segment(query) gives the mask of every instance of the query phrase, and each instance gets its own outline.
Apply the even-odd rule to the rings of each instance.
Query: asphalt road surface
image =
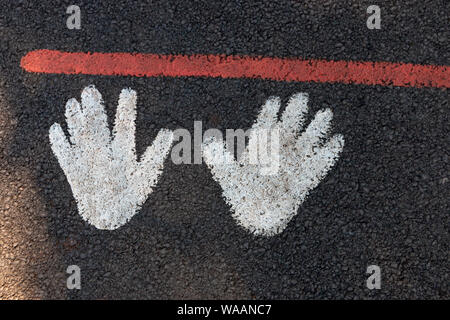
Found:
[[[75,52],[132,52],[170,54],[206,54],[251,55],[339,60],[405,62],[419,64],[450,65],[449,24],[450,2],[443,0],[425,1],[119,1],[0,1],[0,298],[117,299],[218,298],[327,299],[414,299],[449,299],[449,215],[450,211],[449,174],[449,93],[447,88],[411,88],[321,83],[301,83],[252,79],[238,79],[67,75],[28,73],[20,67],[21,58],[32,50],[47,49]],[[108,118],[112,123],[120,89],[130,87],[138,94],[137,153],[142,154],[161,128],[185,128],[192,132],[194,121],[203,121],[203,129],[250,128],[265,100],[270,96],[280,96],[284,103],[295,92],[309,92],[310,119],[320,109],[331,108],[334,114],[333,132],[344,134],[346,143],[337,164],[301,206],[298,213],[280,235],[257,238],[235,223],[219,188],[206,165],[175,165],[168,158],[157,186],[140,211],[125,225],[114,231],[98,230],[80,217],[70,186],[50,147],[48,132],[54,122],[65,125],[64,106],[69,97],[80,98],[81,89],[93,83],[105,99]],[[66,267],[77,264],[81,270],[81,290],[68,290],[66,286]],[[381,8],[381,30],[368,30],[366,7],[378,3]],[[81,30],[68,30],[66,9],[71,3],[81,7]],[[366,286],[368,265],[378,265],[381,269],[381,290],[369,290]]]

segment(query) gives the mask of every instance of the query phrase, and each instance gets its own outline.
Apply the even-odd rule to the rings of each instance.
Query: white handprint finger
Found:
[[[315,188],[328,172],[338,159],[340,153],[343,149],[344,145],[344,139],[342,135],[336,133],[324,146],[317,148],[313,155],[305,160],[302,180],[297,190],[301,192],[303,190],[307,191]]]
[[[80,138],[82,135],[82,131],[84,127],[83,122],[84,117],[81,110],[81,107],[77,100],[72,98],[67,101],[66,106],[65,115],[69,134],[71,143],[75,145],[80,143]]]
[[[281,105],[281,101],[279,97],[270,97],[263,106],[254,124],[251,129],[248,145],[250,150],[250,154],[243,154],[242,161],[246,161],[246,156],[254,155],[254,147],[256,147],[258,142],[258,136],[261,132],[261,130],[269,130],[275,127],[277,123],[277,116]]]
[[[82,106],[82,111],[86,128],[86,133],[83,138],[87,144],[93,144],[95,135],[95,144],[106,144],[110,142],[110,133],[107,122],[107,117],[104,109],[102,97],[99,91],[92,85],[85,88],[81,94]]]
[[[123,89],[120,95],[114,123],[112,147],[114,152],[128,153],[128,157],[131,157],[131,159],[136,160],[135,149],[135,130],[136,108],[136,103],[137,97],[136,92],[130,89]]]
[[[282,115],[281,121],[281,127],[285,130],[286,134],[296,135],[302,128],[308,108],[308,93],[297,93],[292,96],[289,101],[285,110]]]
[[[149,193],[150,193],[157,182],[158,178],[162,171],[165,160],[173,143],[174,135],[172,131],[167,129],[161,129],[151,146],[147,148],[141,160],[138,164],[138,169],[137,173],[133,179],[138,192],[139,197],[145,197]]]
[[[331,122],[333,115],[332,110],[328,109],[317,112],[315,117],[306,129],[305,131],[297,141],[297,148],[305,150],[308,150],[307,145],[311,148],[315,146],[319,143],[321,139],[324,139],[328,134],[331,126]]]
[[[67,139],[61,127],[58,123],[54,123],[49,130],[49,137],[52,150],[56,156],[61,167],[66,174],[67,174],[73,160],[73,152],[72,148]]]
[[[277,115],[280,108],[281,102],[279,97],[270,97],[263,106],[259,114],[255,123],[252,127],[252,129],[268,129],[277,123]]]
[[[205,162],[210,169],[216,181],[220,181],[221,185],[226,194],[230,189],[234,189],[238,188],[234,185],[234,178],[238,176],[240,171],[239,166],[235,160],[232,153],[228,152],[223,141],[219,140],[214,137],[210,137],[209,139],[202,144],[202,149],[203,155]]]
[[[149,167],[158,166],[162,165],[171,147],[173,142],[174,136],[172,131],[167,129],[161,129],[158,134],[151,146],[147,148],[143,156],[141,161],[142,165]]]

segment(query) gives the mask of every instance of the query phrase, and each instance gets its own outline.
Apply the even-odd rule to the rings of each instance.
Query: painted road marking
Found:
[[[163,129],[159,133],[153,145],[148,148],[141,162],[137,163],[134,143],[136,96],[134,91],[124,89],[120,96],[112,141],[108,127],[100,93],[93,87],[86,87],[82,95],[82,108],[75,99],[69,100],[66,106],[66,114],[72,145],[67,140],[59,124],[54,124],[49,131],[52,148],[71,185],[81,216],[99,229],[115,229],[126,223],[136,212],[152,191],[162,170],[164,161],[172,144],[173,132]],[[296,94],[291,99],[279,123],[276,116],[280,107],[280,98],[270,98],[263,107],[253,129],[275,128],[282,138],[276,174],[265,174],[260,165],[237,163],[222,141],[213,139],[203,144],[204,158],[216,181],[221,185],[224,197],[233,210],[233,216],[240,225],[256,234],[272,236],[283,231],[311,190],[317,186],[337,161],[344,145],[343,135],[328,136],[332,115],[329,109],[317,113],[314,119],[302,134],[298,137],[307,109],[307,94]],[[22,57],[21,65],[26,71],[43,73],[136,76],[143,76],[238,78],[256,78],[280,81],[314,82],[356,84],[409,87],[450,87],[449,66],[418,65],[402,63],[311,60],[288,58],[213,55],[165,55],[130,53],[98,53],[64,52],[52,50],[35,50]],[[259,144],[250,142],[243,159],[249,160],[249,146]],[[253,133],[249,140],[259,140],[258,133]]]
[[[21,59],[21,65],[26,71],[42,73],[67,74],[108,75],[149,77],[163,76],[170,77],[203,77],[226,78],[256,78],[279,81],[334,83],[411,87],[433,87],[450,88],[450,66],[424,65],[405,63],[310,60],[295,58],[284,58],[218,55],[166,55],[135,53],[98,53],[65,52],[53,50],[36,50],[28,53]]]
[[[276,175],[265,175],[260,173],[260,165],[252,165],[247,162],[251,151],[247,147],[240,163],[234,160],[233,152],[229,152],[224,143],[213,138],[203,145],[204,159],[211,171],[215,180],[221,185],[224,197],[233,210],[233,217],[241,226],[254,233],[260,235],[272,236],[283,231],[289,222],[297,213],[299,207],[311,190],[315,188],[326,175],[336,162],[344,146],[343,136],[339,134],[329,137],[329,133],[332,117],[332,111],[328,109],[318,112],[313,120],[299,137],[308,109],[308,94],[301,93],[292,96],[282,116],[281,122],[276,119],[281,104],[279,98],[271,98],[267,100],[252,128],[256,133],[260,129],[278,130],[280,139],[279,146],[279,168]],[[253,141],[257,136],[251,134],[248,146],[255,145]]]
[[[81,96],[81,105],[74,99],[70,99],[66,105],[66,119],[70,137],[70,144],[58,122],[52,125],[49,132],[51,146],[67,178],[78,206],[79,213],[82,218],[99,229],[113,230],[125,224],[137,211],[147,198],[156,184],[163,167],[163,162],[168,154],[173,141],[173,133],[166,129],[160,130],[152,145],[148,147],[140,162],[136,162],[135,141],[136,95],[134,90],[124,89],[120,94],[112,137],[109,129],[101,95],[92,85],[84,89]]]

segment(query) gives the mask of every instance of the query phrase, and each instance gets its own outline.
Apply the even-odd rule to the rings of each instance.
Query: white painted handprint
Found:
[[[62,129],[58,123],[52,125],[49,132],[51,146],[67,178],[77,202],[79,213],[85,220],[99,229],[113,230],[125,224],[137,211],[147,198],[156,184],[163,167],[163,163],[171,147],[173,139],[173,132],[164,128],[160,130],[152,145],[147,148],[140,162],[136,162],[135,141],[136,93],[129,89],[123,89],[120,95],[112,135],[109,129],[101,95],[92,85],[84,89],[81,96],[81,105],[74,99],[70,99],[66,105],[66,118],[71,144],[67,139]]]
[[[304,132],[300,134],[308,109],[307,105],[308,99],[307,94],[302,93],[292,96],[282,116],[281,121],[276,120],[281,103],[278,97],[269,98],[263,107],[252,129],[248,145],[239,162],[235,161],[233,153],[228,151],[226,146],[223,142],[213,138],[203,144],[203,150],[205,162],[211,170],[213,177],[222,187],[224,197],[233,210],[233,217],[245,228],[256,234],[269,236],[277,234],[283,231],[311,190],[315,188],[325,176],[337,160],[344,144],[343,136],[338,134],[328,138],[332,117],[332,113],[330,109],[319,111]],[[279,162],[276,174],[263,174],[262,165],[254,164],[249,160],[252,156],[252,146],[256,146],[260,129],[264,129],[277,132],[279,137]]]

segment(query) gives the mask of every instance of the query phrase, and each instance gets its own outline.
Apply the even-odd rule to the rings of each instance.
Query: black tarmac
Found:
[[[343,299],[449,299],[450,190],[449,185],[449,89],[384,87],[357,85],[279,82],[255,79],[167,78],[32,74],[21,69],[20,60],[27,52],[38,49],[51,49],[67,51],[132,52],[171,54],[225,54],[400,62],[445,65],[450,63],[449,21],[450,2],[445,0],[425,1],[211,1],[19,1],[0,0],[0,298],[101,299]],[[160,128],[185,128],[193,132],[194,121],[203,121],[203,129],[250,128],[265,100],[270,96],[280,96],[284,102],[295,92],[308,92],[310,97],[310,118],[320,109],[331,108],[334,114],[333,132],[344,134],[346,143],[340,159],[320,185],[312,191],[284,232],[271,238],[254,237],[235,223],[216,183],[205,165],[174,165],[168,158],[158,185],[141,210],[125,226],[113,231],[101,231],[86,223],[78,214],[75,200],[65,176],[50,148],[48,130],[55,121],[65,128],[64,105],[69,98],[79,98],[83,88],[93,83],[103,96],[111,123],[121,88],[130,87],[138,93],[137,146],[139,156],[151,144]],[[73,264],[81,268],[82,290],[68,290],[66,286],[66,267]],[[366,288],[368,265],[380,265],[383,285],[379,291]],[[368,30],[366,7],[377,3],[381,8],[381,30]],[[71,3],[81,7],[81,30],[68,30],[66,9]]]

